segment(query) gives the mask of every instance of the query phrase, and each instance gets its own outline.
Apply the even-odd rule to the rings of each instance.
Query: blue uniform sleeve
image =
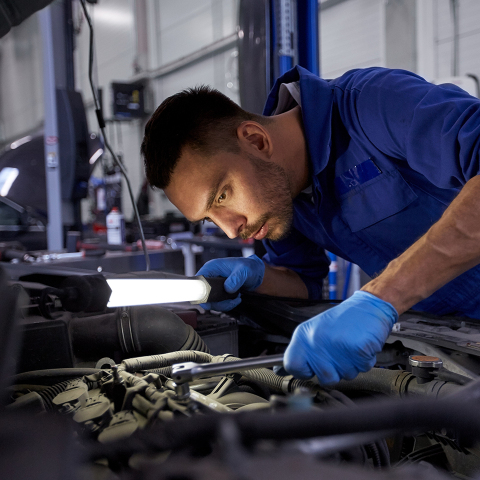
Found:
[[[273,266],[281,266],[294,271],[299,275],[306,285],[309,293],[309,299],[313,299],[318,300],[322,298],[323,283],[323,279],[328,274],[330,262],[323,249],[311,241],[294,228],[292,227],[290,234],[283,240],[272,242],[265,240],[263,242],[267,252],[263,258],[266,263]]]
[[[335,95],[344,124],[349,125],[349,136],[365,135],[372,144],[384,154],[400,161],[405,161],[414,170],[422,174],[435,185],[441,188],[459,188],[480,172],[480,101],[453,84],[433,85],[411,72],[378,68],[373,68],[348,72],[335,81]]]

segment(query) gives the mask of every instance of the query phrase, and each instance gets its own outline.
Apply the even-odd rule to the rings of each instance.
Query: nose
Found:
[[[215,217],[212,219],[217,226],[221,228],[228,237],[232,239],[237,237],[245,226],[247,222],[245,216],[239,214],[234,212],[229,211],[225,209],[221,209],[220,211],[216,212]]]

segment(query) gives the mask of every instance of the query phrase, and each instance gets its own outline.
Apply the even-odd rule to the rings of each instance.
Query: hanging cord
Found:
[[[89,70],[88,74],[94,102],[95,111],[99,125],[104,141],[105,146],[111,155],[115,163],[119,168],[125,180],[134,211],[134,215],[138,224],[140,237],[144,254],[146,265],[146,271],[150,271],[150,261],[145,242],[145,238],[138,211],[127,173],[123,165],[119,160],[108,142],[105,130],[105,123],[99,101],[97,95],[97,91],[94,85],[92,74],[94,55],[94,32],[91,19],[88,13],[85,0],[80,0],[84,13],[86,19],[89,26],[90,33],[89,38]]]

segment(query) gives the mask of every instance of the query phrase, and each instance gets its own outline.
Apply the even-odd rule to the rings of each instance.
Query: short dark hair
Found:
[[[236,130],[239,124],[245,120],[254,119],[258,121],[263,118],[245,111],[222,93],[208,86],[201,86],[184,90],[164,100],[146,124],[141,150],[144,161],[147,180],[151,185],[162,189],[168,186],[171,180],[171,176],[184,147],[188,146],[203,155],[207,156],[220,151],[239,152],[239,147],[237,142]]]

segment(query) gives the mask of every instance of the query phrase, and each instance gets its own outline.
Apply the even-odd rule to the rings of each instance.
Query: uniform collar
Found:
[[[277,106],[280,84],[300,81],[300,89],[302,101],[302,120],[309,154],[309,158],[313,176],[318,175],[326,166],[329,159],[331,140],[331,126],[333,95],[333,85],[313,74],[300,66],[296,66],[277,79],[268,97],[263,114],[270,116]]]

